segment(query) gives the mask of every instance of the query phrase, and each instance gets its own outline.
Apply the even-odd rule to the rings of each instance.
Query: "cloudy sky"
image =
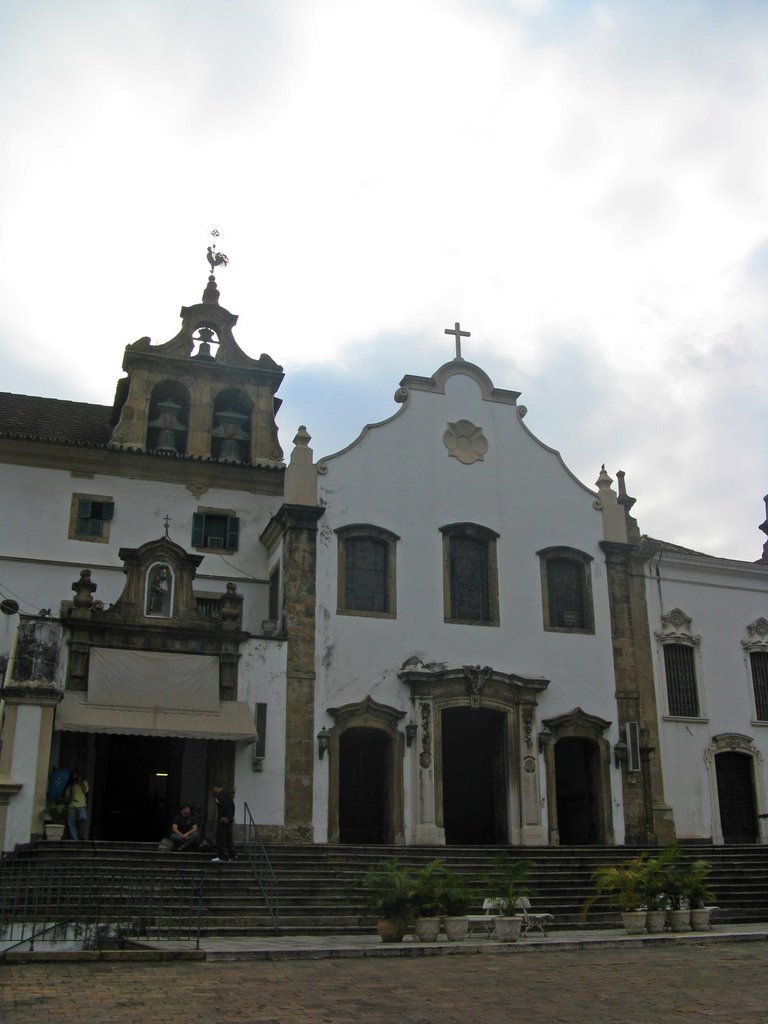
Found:
[[[0,389],[105,404],[111,403],[124,346],[143,335],[165,342],[177,332],[179,306],[198,301],[206,279],[205,251],[213,225],[231,262],[218,276],[223,305],[239,315],[237,340],[251,356],[266,351],[286,368],[280,426],[286,451],[298,424],[306,422],[317,457],[349,444],[364,424],[394,412],[392,396],[403,373],[430,374],[454,352],[443,330],[457,320],[472,333],[463,354],[488,370],[496,385],[521,391],[529,428],[591,486],[603,461],[612,475],[623,467],[642,531],[721,556],[757,559],[768,479],[766,392],[768,313],[768,3],[758,0],[344,0],[0,0],[0,226],[4,255],[0,292]]]

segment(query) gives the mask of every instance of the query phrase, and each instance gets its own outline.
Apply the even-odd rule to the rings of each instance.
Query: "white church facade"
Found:
[[[754,564],[713,558],[641,537],[625,487],[602,470],[593,489],[576,479],[559,456],[530,433],[516,392],[497,388],[481,368],[461,357],[456,324],[457,355],[429,377],[403,377],[391,418],[368,427],[344,450],[314,461],[306,430],[300,429],[286,465],[274,422],[283,370],[270,356],[250,357],[234,341],[235,316],[223,308],[212,273],[200,303],[181,309],[182,330],[165,345],[143,339],[127,347],[113,407],[12,395],[0,395],[3,522],[0,635],[3,675],[0,762],[0,843],[5,851],[42,833],[51,767],[72,768],[91,781],[89,837],[102,840],[159,839],[181,799],[208,813],[212,783],[234,788],[239,822],[250,815],[268,840],[307,843],[569,845],[690,841],[765,841],[768,692],[768,554]]]

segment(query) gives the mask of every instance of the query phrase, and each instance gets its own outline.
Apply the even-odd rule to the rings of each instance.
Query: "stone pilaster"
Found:
[[[611,620],[619,731],[625,736],[627,721],[639,722],[641,737],[641,772],[631,774],[622,768],[622,781],[626,843],[667,843],[674,840],[675,834],[671,808],[665,803],[647,605],[645,594],[644,559],[635,544],[605,541],[600,544],[606,556],[607,578]]]
[[[283,570],[284,620],[287,639],[286,696],[285,787],[284,840],[290,842],[313,842],[312,822],[314,769],[316,746],[314,731],[315,711],[316,553],[317,521],[325,511],[321,507],[285,504],[275,518],[283,536]]]

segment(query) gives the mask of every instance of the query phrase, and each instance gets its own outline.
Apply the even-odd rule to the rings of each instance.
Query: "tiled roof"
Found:
[[[100,446],[105,446],[111,438],[112,428],[110,421],[113,407],[0,392],[0,435],[29,437]]]
[[[653,538],[647,535],[643,535],[641,539],[641,549],[648,553],[668,552],[682,554],[689,554],[709,558],[716,557],[674,543]]]

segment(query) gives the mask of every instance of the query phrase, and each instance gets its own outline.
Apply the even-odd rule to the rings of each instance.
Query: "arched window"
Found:
[[[146,446],[149,451],[180,455],[186,454],[189,417],[189,395],[186,388],[176,381],[167,380],[158,383],[153,389],[150,403],[147,427]]]
[[[394,618],[396,613],[395,559],[397,536],[389,531],[374,526],[357,524],[338,529],[338,612],[345,614],[358,614]]]
[[[654,633],[661,647],[667,700],[667,709],[669,717],[697,718],[702,716],[701,703],[698,692],[697,673],[697,654],[702,638],[692,633],[692,620],[680,608],[676,608],[662,616],[662,629]]]
[[[544,629],[548,631],[594,633],[594,617],[592,599],[590,564],[592,560],[590,555],[573,548],[560,546],[543,549],[536,553],[540,557]]]
[[[227,390],[217,395],[214,402],[213,415],[211,453],[216,460],[229,462],[247,462],[250,457],[252,403],[242,392],[235,390]]]
[[[498,596],[498,580],[496,560],[496,533],[488,528],[472,523],[458,523],[440,528],[443,535],[444,617],[447,622],[488,625],[499,625]]]

